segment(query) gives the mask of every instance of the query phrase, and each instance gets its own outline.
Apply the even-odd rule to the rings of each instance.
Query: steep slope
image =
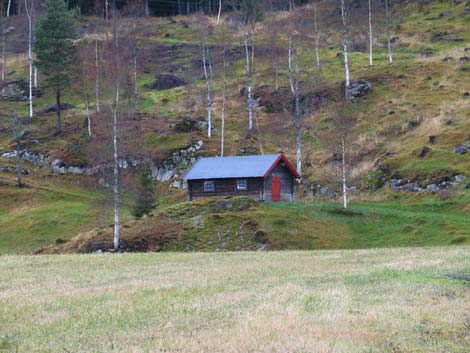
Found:
[[[468,209],[468,190],[439,196],[450,200],[442,201],[434,195],[395,195],[384,188],[371,192],[365,186],[379,186],[385,181],[415,182],[420,187],[455,180],[455,176],[470,174],[470,153],[455,154],[456,145],[470,145],[470,48],[470,14],[463,3],[452,5],[445,1],[434,1],[421,6],[404,0],[396,10],[394,21],[394,65],[388,65],[381,16],[377,16],[374,25],[378,32],[374,49],[374,66],[369,68],[364,25],[353,23],[352,35],[351,72],[353,80],[366,80],[372,84],[371,90],[353,104],[352,111],[359,118],[352,132],[348,159],[351,165],[350,184],[358,186],[359,209],[372,209],[386,218],[344,217],[331,223],[331,213],[305,205],[278,208],[270,205],[258,207],[268,218],[262,218],[256,229],[269,234],[271,248],[290,247],[284,240],[277,243],[276,237],[283,239],[293,228],[281,225],[269,226],[269,213],[279,219],[310,215],[324,224],[318,243],[311,239],[292,243],[292,248],[442,244],[466,240],[465,223],[458,211]],[[54,114],[46,110],[55,102],[51,92],[42,88],[42,95],[34,100],[35,111],[40,113],[31,121],[27,121],[27,102],[0,99],[0,155],[13,149],[10,127],[10,114],[15,109],[24,120],[25,138],[22,146],[36,157],[36,164],[26,163],[28,189],[18,190],[14,186],[13,159],[0,157],[0,232],[3,251],[32,251],[61,239],[70,239],[81,230],[85,231],[107,224],[109,215],[101,216],[108,174],[106,170],[91,176],[74,175],[76,168],[59,177],[49,168],[53,160],[57,167],[91,168],[106,165],[110,158],[109,122],[105,114],[92,115],[92,139],[86,136],[85,109],[80,86],[79,73],[75,71],[71,86],[64,93],[64,101],[70,105],[64,113],[64,133],[54,136]],[[136,119],[127,115],[129,95],[123,91],[120,151],[129,166],[138,161],[151,160],[160,176],[168,172],[177,181],[192,158],[202,155],[217,155],[220,151],[220,129],[222,46],[217,30],[210,35],[209,41],[215,77],[214,98],[214,130],[212,139],[206,138],[204,97],[206,90],[201,62],[201,49],[195,24],[189,17],[143,18],[137,22],[139,100],[141,115]],[[248,131],[245,96],[244,51],[240,38],[230,33],[227,61],[226,154],[259,153],[261,144],[265,153],[284,152],[291,160],[295,157],[292,103],[286,71],[286,57],[282,54],[279,92],[275,92],[268,31],[273,16],[288,18],[288,13],[270,14],[257,25],[255,57],[255,93],[260,105],[256,112],[260,131]],[[309,194],[321,184],[339,190],[337,146],[330,137],[333,116],[337,113],[336,97],[343,84],[340,23],[336,7],[319,6],[319,15],[322,34],[321,48],[322,72],[316,70],[313,38],[310,34],[302,51],[302,99],[304,110],[304,182],[301,186],[301,197],[310,202]],[[6,36],[11,46],[5,85],[26,78],[26,62],[23,54],[21,34],[14,31]],[[159,183],[160,209],[184,200],[184,192],[170,187],[171,179]],[[123,173],[126,218],[135,190],[135,169],[129,167]],[[167,89],[156,82],[163,75],[173,75],[180,79],[179,85]],[[79,33],[91,32],[96,18],[79,18]],[[333,224],[350,240],[323,241],[338,236],[325,233]],[[380,234],[380,223],[387,221],[384,232],[391,239],[384,241],[372,238]],[[422,211],[423,218],[433,218],[432,222],[416,225],[412,219]],[[288,41],[282,36],[274,45],[284,54]],[[132,28],[132,20],[124,18],[120,23],[123,33]],[[306,221],[298,232],[306,236],[313,225]],[[212,236],[215,228],[204,228],[197,237]],[[103,27],[99,27],[100,55],[104,50]],[[174,249],[185,249],[188,241],[173,243]],[[403,214],[393,215],[395,207],[404,207]],[[103,103],[106,109],[107,88],[103,87]],[[308,16],[312,16],[312,8],[308,6],[303,9]],[[435,219],[431,214],[437,210],[444,212]],[[372,236],[357,237],[363,231]],[[200,249],[216,247],[203,245]]]
[[[379,163],[388,174],[413,178],[418,173],[426,173],[435,168],[446,169],[452,166],[451,174],[466,173],[469,169],[470,154],[458,155],[453,152],[455,145],[467,143],[469,123],[468,49],[470,40],[467,29],[470,18],[462,3],[451,7],[445,2],[432,2],[421,9],[411,2],[397,12],[394,46],[395,64],[387,65],[383,33],[378,33],[373,67],[368,67],[367,52],[354,50],[351,54],[351,73],[354,80],[366,80],[372,83],[372,90],[352,107],[359,120],[353,131],[350,157],[353,165],[351,175],[357,184]],[[149,158],[160,164],[173,152],[200,140],[205,142],[200,154],[211,155],[219,152],[220,127],[221,63],[222,48],[217,33],[210,37],[215,76],[214,130],[212,139],[206,138],[204,129],[205,109],[204,104],[205,84],[202,78],[201,50],[194,25],[189,18],[142,19],[138,22],[140,106],[141,120],[124,119],[122,123],[122,158]],[[289,112],[292,98],[289,92],[285,58],[281,58],[280,93],[275,93],[268,44],[268,18],[258,26],[258,41],[255,53],[256,75],[255,95],[259,98],[261,108],[257,112],[260,133],[248,133],[245,110],[245,97],[239,94],[245,84],[243,50],[234,37],[228,52],[228,88],[226,154],[257,153],[262,144],[264,152],[284,151],[291,159],[294,155],[294,134],[292,118]],[[304,156],[305,176],[322,183],[337,184],[336,178],[332,178],[336,165],[330,138],[324,138],[331,128],[331,117],[336,114],[335,97],[342,84],[343,75],[340,51],[340,29],[334,8],[320,8],[324,23],[321,55],[323,70],[320,76],[316,71],[312,44],[307,43],[302,50],[302,72],[304,99]],[[75,107],[65,112],[65,132],[60,136],[53,136],[53,114],[40,114],[33,122],[26,124],[28,149],[45,154],[49,159],[60,158],[61,165],[92,166],[109,158],[105,147],[109,138],[103,117],[93,117],[93,139],[86,139],[84,107],[78,77],[63,99]],[[7,134],[8,112],[17,109],[20,114],[26,115],[26,102],[8,103],[3,101],[2,133],[0,139],[0,151],[10,151],[10,138]],[[161,74],[173,74],[184,80],[184,84],[171,89],[155,90],[149,87]],[[353,48],[364,50],[363,26],[355,26],[352,35]],[[43,96],[35,100],[35,111],[40,111],[52,104],[54,98],[46,90]],[[24,77],[23,65],[7,77],[11,81]],[[80,21],[83,32],[94,23],[92,18]],[[121,110],[125,116],[128,107],[125,97]],[[285,50],[285,37],[275,45]],[[128,24],[123,18],[123,29]],[[380,17],[376,26],[380,29]]]

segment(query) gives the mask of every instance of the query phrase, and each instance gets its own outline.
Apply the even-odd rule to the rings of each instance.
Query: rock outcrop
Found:
[[[461,155],[466,154],[470,152],[470,146],[459,144],[455,146],[454,151],[456,154],[460,154]]]
[[[355,100],[362,97],[366,95],[372,87],[372,83],[368,81],[362,80],[358,80],[356,81],[351,81],[350,86],[347,91],[347,95],[350,99]]]
[[[135,168],[145,162],[149,162],[151,167],[151,174],[154,179],[160,181],[173,181],[170,185],[176,188],[184,188],[185,184],[181,179],[183,173],[189,166],[193,162],[195,157],[195,153],[201,149],[203,145],[203,141],[199,141],[183,149],[174,152],[162,162],[156,162],[146,159],[137,159],[130,157],[125,158],[119,160],[119,167],[122,169]],[[41,167],[49,167],[53,173],[62,175],[66,174],[87,175],[95,175],[101,170],[111,167],[111,163],[102,164],[90,167],[84,167],[69,165],[59,159],[55,158],[49,163],[45,155],[40,153],[35,154],[25,150],[22,153],[22,158],[36,166]],[[17,151],[12,151],[1,154],[1,158],[16,158]],[[108,186],[105,181],[101,180],[100,185]]]
[[[171,74],[163,74],[156,78],[158,79],[151,84],[149,84],[145,85],[145,87],[150,89],[157,90],[165,90],[181,86],[186,85],[187,82],[183,79],[175,75]]]
[[[0,93],[2,98],[3,99],[9,102],[27,101],[29,98],[29,83],[24,80],[19,80],[15,81],[12,81],[5,84],[2,88]],[[39,89],[33,89],[33,97],[38,97],[41,95]]]
[[[412,181],[405,179],[391,179],[390,184],[392,190],[397,191],[423,192],[425,191],[432,192],[437,192],[454,187],[461,182],[463,182],[467,177],[461,174],[457,174],[459,175],[455,175],[453,179],[445,178],[441,180],[430,183],[426,185],[417,181]]]

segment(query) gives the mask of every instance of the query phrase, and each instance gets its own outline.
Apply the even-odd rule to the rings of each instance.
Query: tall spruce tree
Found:
[[[139,174],[139,180],[137,196],[136,202],[132,211],[133,215],[137,218],[141,218],[143,215],[148,214],[155,208],[155,189],[152,177],[150,166],[146,165],[141,170]]]
[[[64,0],[46,0],[44,14],[39,20],[36,27],[36,39],[34,49],[36,56],[36,62],[39,69],[45,76],[45,85],[50,88],[55,90],[56,96],[56,133],[61,133],[61,121],[60,117],[61,103],[61,90],[69,84],[69,70],[71,65],[75,60],[74,56],[75,50],[74,40],[76,37],[74,26],[74,19]]]

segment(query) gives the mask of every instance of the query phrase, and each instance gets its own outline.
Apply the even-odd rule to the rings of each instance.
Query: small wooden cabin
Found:
[[[189,200],[214,196],[246,196],[265,201],[295,201],[296,180],[301,177],[283,154],[274,155],[233,156],[227,157],[221,157],[199,158],[183,177],[187,182]]]

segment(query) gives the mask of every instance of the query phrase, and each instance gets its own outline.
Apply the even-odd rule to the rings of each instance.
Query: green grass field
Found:
[[[191,254],[173,253],[29,256],[0,256],[0,352],[341,352],[467,352],[470,344],[469,328],[470,312],[470,247],[445,247],[370,250],[283,252],[196,253]]]
[[[344,211],[338,200],[312,199],[294,203],[260,203],[244,208],[225,209],[217,206],[219,201],[212,199],[189,203],[172,202],[159,204],[152,216],[138,222],[132,221],[130,215],[131,202],[127,201],[127,195],[123,194],[122,221],[122,239],[131,237],[144,238],[162,233],[162,228],[178,225],[184,225],[178,237],[165,244],[163,251],[228,251],[257,249],[260,242],[266,243],[269,250],[298,250],[367,248],[417,246],[436,246],[470,244],[470,222],[467,217],[470,206],[470,191],[460,186],[450,198],[442,200],[438,195],[382,192],[374,194],[376,201],[358,199],[353,201],[348,210]],[[58,177],[36,178],[26,177],[27,188],[14,187],[14,175],[1,175],[0,180],[0,254],[21,254],[30,253],[54,244],[59,240],[68,240],[83,232],[105,226],[101,240],[111,242],[112,206],[103,190],[84,187],[87,179]],[[245,204],[248,200],[234,199],[222,202]]]

